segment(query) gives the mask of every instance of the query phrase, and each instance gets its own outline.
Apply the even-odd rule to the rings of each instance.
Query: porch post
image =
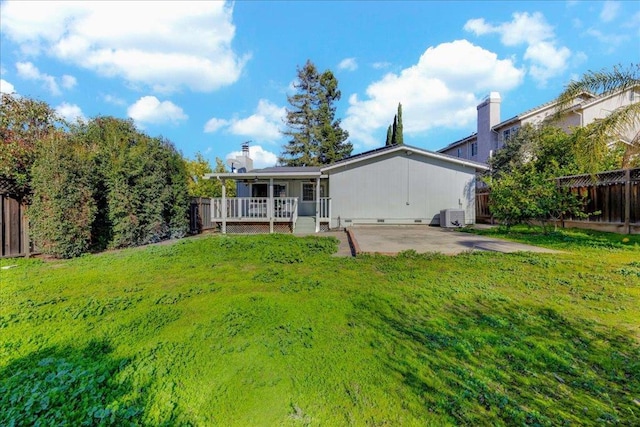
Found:
[[[315,232],[318,233],[319,231],[320,209],[320,177],[316,178],[316,211]]]
[[[269,218],[270,232],[270,233],[274,233],[274,206],[273,183],[273,178],[269,178],[269,201],[267,207],[267,214]]]
[[[221,208],[222,212],[222,233],[226,235],[226,220],[227,216],[226,195],[226,180],[222,178],[221,182],[222,188],[222,198],[221,202],[222,204]]]

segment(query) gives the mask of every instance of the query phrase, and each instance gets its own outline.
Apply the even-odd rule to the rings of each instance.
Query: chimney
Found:
[[[477,156],[474,160],[485,163],[487,162],[491,151],[497,149],[498,139],[497,134],[491,130],[496,125],[500,123],[500,108],[501,98],[499,92],[491,92],[477,107]]]
[[[250,154],[249,149],[249,145],[251,141],[247,141],[242,144],[242,149],[241,156],[235,158],[240,162],[241,166],[240,167],[244,169],[242,172],[247,172],[253,169],[253,162],[249,155]]]

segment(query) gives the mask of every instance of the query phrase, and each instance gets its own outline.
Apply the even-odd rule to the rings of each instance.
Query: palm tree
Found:
[[[620,166],[624,168],[630,166],[634,159],[639,160],[640,154],[640,102],[635,100],[628,105],[621,106],[602,119],[597,120],[576,134],[576,154],[586,168],[593,172],[597,166],[610,151],[613,143],[620,142],[624,145],[623,154]],[[560,116],[569,109],[577,96],[585,92],[598,96],[621,93],[633,88],[640,88],[640,64],[633,64],[629,67],[614,66],[612,70],[590,71],[583,75],[581,79],[570,82],[556,100],[557,104],[556,118]]]

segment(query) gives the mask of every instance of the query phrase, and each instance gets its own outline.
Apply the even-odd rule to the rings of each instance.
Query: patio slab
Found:
[[[460,232],[450,229],[429,226],[375,225],[370,226],[360,225],[349,228],[355,248],[361,253],[377,253],[393,255],[406,250],[414,250],[419,253],[437,252],[449,255],[453,255],[468,251],[490,251],[508,253],[523,251],[542,253],[561,253],[554,250],[535,246],[512,242],[500,239]]]

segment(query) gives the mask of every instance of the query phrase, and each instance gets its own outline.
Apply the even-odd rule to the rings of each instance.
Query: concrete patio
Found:
[[[468,251],[490,251],[508,253],[523,251],[542,253],[560,253],[550,249],[507,241],[499,239],[454,231],[456,230],[429,226],[397,225],[392,226],[376,225],[370,226],[360,225],[349,228],[347,234],[351,235],[352,244],[355,249],[356,253],[377,253],[393,255],[406,250],[414,250],[419,253],[437,252],[449,255],[453,255]]]

